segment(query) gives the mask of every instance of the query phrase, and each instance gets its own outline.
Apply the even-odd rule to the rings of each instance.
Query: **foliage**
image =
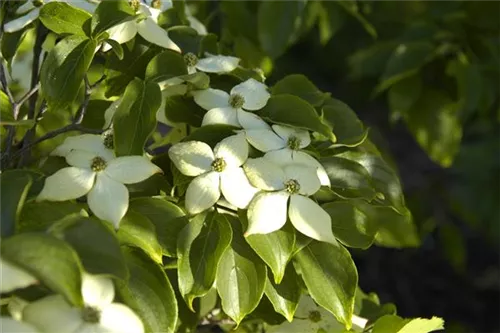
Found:
[[[323,7],[337,6],[374,36],[377,32],[353,2],[268,2],[249,4],[231,1],[219,3],[225,19],[220,39],[205,28],[184,1],[140,3],[118,0],[101,2],[82,9],[63,2],[35,3],[27,15],[14,5],[3,3],[1,16],[6,22],[2,40],[2,201],[2,275],[14,285],[2,287],[3,311],[35,332],[102,330],[117,332],[201,332],[215,326],[225,330],[277,332],[286,329],[324,330],[328,332],[361,331],[428,332],[443,328],[442,319],[404,319],[396,316],[394,305],[381,305],[376,294],[365,295],[358,287],[358,273],[348,248],[366,249],[374,245],[398,248],[419,246],[420,240],[404,197],[397,171],[368,137],[368,130],[349,106],[321,90],[304,75],[290,74],[267,87],[264,73],[270,71],[269,64],[319,20],[324,41],[334,33]],[[412,44],[410,66],[397,59],[391,60],[377,90],[382,91],[410,79],[434,49],[425,44]],[[31,85],[23,92],[7,81],[6,67],[14,75],[13,63],[27,33],[35,36],[29,41],[33,57]],[[440,95],[430,100],[444,113],[442,126],[456,126],[449,99]],[[435,147],[432,135],[424,144],[440,162],[449,148]],[[22,299],[26,307],[14,311],[10,305]]]

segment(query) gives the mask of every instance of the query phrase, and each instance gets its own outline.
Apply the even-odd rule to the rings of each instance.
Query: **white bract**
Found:
[[[36,328],[29,324],[7,317],[0,317],[0,331],[6,333],[37,333],[39,332]]]
[[[224,91],[210,88],[193,92],[193,96],[196,103],[207,111],[202,121],[202,125],[215,124],[227,124],[247,129],[256,127],[260,128],[264,127],[268,127],[258,116],[244,110],[255,111],[261,109],[266,105],[270,95],[265,84],[261,83],[251,78],[232,88],[229,94]]]
[[[331,218],[318,204],[308,197],[318,191],[321,185],[314,168],[308,166],[297,164],[288,165],[283,168],[265,158],[249,159],[243,167],[248,178],[253,186],[266,191],[257,194],[248,207],[248,216],[249,224],[245,235],[270,233],[283,227],[288,217],[295,228],[303,234],[317,240],[337,244],[331,228]]]
[[[33,5],[33,1],[28,1],[16,10],[16,14],[20,14],[27,13],[20,17],[8,22],[4,26],[4,31],[10,33],[21,30],[22,29],[34,21],[39,17],[40,11],[43,4],[54,1],[59,1],[57,0],[46,0],[36,7]],[[60,0],[60,2],[69,2],[72,6],[77,7],[91,13],[93,13],[96,7],[96,5],[92,3],[85,0],[73,1],[64,1]]]
[[[111,222],[117,229],[120,221],[127,211],[129,195],[128,190],[124,184],[131,184],[140,182],[161,171],[157,166],[150,162],[148,158],[143,156],[129,156],[115,157],[112,150],[105,148],[101,136],[88,134],[80,136],[69,138],[58,148],[52,154],[65,156],[67,163],[71,166],[61,169],[46,179],[44,186],[36,200],[64,201],[78,198],[87,194],[87,202],[92,212],[100,219]]]
[[[181,52],[180,48],[172,41],[165,30],[158,25],[158,17],[162,11],[172,7],[172,3],[169,1],[161,1],[162,7],[161,9],[154,8],[142,3],[138,4],[137,14],[141,13],[147,17],[137,20],[132,20],[121,23],[107,30],[110,39],[114,40],[120,44],[126,43],[127,42],[134,38],[137,33],[143,37],[147,41],[167,49],[173,50],[177,52]],[[111,45],[107,44],[103,44],[103,51],[107,51],[111,49]]]
[[[185,204],[187,211],[191,214],[197,214],[211,207],[219,200],[221,192],[229,203],[239,208],[246,208],[258,190],[250,184],[241,166],[248,159],[248,145],[243,134],[237,134],[224,139],[216,145],[213,151],[210,146],[203,142],[195,141],[184,142],[176,144],[170,148],[169,153],[170,158],[179,171],[185,175],[195,177],[188,186],[185,198]]]
[[[7,261],[0,257],[0,272],[1,276],[0,285],[0,292],[5,293],[13,291],[20,288],[24,288],[30,285],[37,283],[37,279],[23,269]]]
[[[84,274],[81,288],[84,304],[84,308],[76,308],[67,303],[62,295],[56,295],[48,296],[44,298],[27,305],[23,312],[23,319],[38,328],[41,332],[48,333],[88,333],[92,332],[103,333],[143,333],[144,329],[143,324],[139,317],[129,308],[123,304],[113,303],[115,292],[111,279],[104,277]]]
[[[324,168],[315,158],[304,152],[299,150],[305,148],[311,143],[310,135],[307,130],[299,129],[286,126],[276,125],[272,125],[272,129],[268,128],[257,128],[246,130],[246,136],[249,143],[257,149],[266,153],[265,157],[282,166],[289,164],[301,164],[308,165],[316,169],[322,186],[330,186],[330,180]]]
[[[315,333],[319,332],[326,333],[337,333],[346,332],[344,325],[337,321],[333,315],[315,303],[311,297],[307,295],[303,295],[300,300],[292,322],[284,322],[283,324],[276,326],[271,326],[267,332],[270,333]],[[365,324],[366,324],[366,319],[355,316],[353,316],[353,324],[359,324],[364,321],[363,327],[353,326],[352,330],[355,332],[362,332]]]
[[[219,73],[217,74],[227,73],[232,71],[238,66],[240,59],[236,57],[231,56],[217,55],[213,55],[209,53],[205,53],[206,57],[199,59],[195,54],[191,53],[184,54],[184,59],[186,63],[189,74],[193,74],[198,70],[203,72],[212,73]]]

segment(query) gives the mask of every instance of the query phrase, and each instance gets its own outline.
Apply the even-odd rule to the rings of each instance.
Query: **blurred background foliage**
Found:
[[[373,247],[365,253],[355,253],[363,289],[376,291],[384,302],[395,302],[402,316],[440,315],[446,319],[448,332],[500,332],[499,318],[500,170],[500,100],[500,1],[188,1],[191,11],[207,25],[209,31],[219,34],[226,50],[242,58],[245,66],[262,69],[270,86],[287,74],[298,73],[307,75],[320,89],[349,104],[370,128],[370,139],[385,149],[384,153],[400,172],[405,188],[405,193],[422,241],[421,248],[400,250]]]

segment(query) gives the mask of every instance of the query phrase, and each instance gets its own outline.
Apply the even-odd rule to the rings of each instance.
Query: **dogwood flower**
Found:
[[[239,208],[246,208],[258,190],[250,184],[241,166],[248,159],[248,145],[242,133],[225,138],[217,144],[213,151],[207,143],[196,141],[183,142],[173,145],[168,152],[171,160],[180,172],[185,175],[195,177],[188,186],[185,198],[186,209],[191,214],[197,214],[211,207],[219,200],[221,192],[229,203]]]
[[[199,59],[195,54],[191,53],[187,53],[183,56],[186,63],[189,74],[193,74],[199,70],[203,72],[212,73],[218,73],[218,74],[230,72],[234,70],[238,66],[240,59],[236,57],[231,56],[217,55],[213,55],[209,53],[206,53],[206,57]]]
[[[248,159],[243,168],[251,184],[256,187],[265,191],[256,195],[249,205],[247,214],[249,222],[245,235],[270,233],[283,227],[287,220],[287,215],[295,228],[305,235],[317,240],[337,244],[332,232],[330,216],[318,204],[308,197],[318,191],[321,185],[314,168],[303,165],[289,165],[282,168],[265,158]]]
[[[93,13],[96,7],[96,5],[92,3],[85,0],[74,1],[54,0],[46,0],[45,2],[42,0],[37,1],[28,1],[16,10],[16,14],[20,14],[27,13],[20,17],[15,19],[8,22],[4,25],[4,31],[10,33],[21,30],[22,29],[34,21],[39,17],[40,11],[43,5],[46,3],[54,1],[69,2],[72,6],[77,7],[86,11],[90,13]]]
[[[172,3],[169,1],[153,1],[152,3],[153,7],[135,0],[134,4],[137,15],[141,13],[146,16],[146,18],[137,20],[132,20],[121,23],[107,30],[110,39],[112,39],[121,44],[128,42],[138,33],[146,40],[164,48],[173,50],[177,52],[181,52],[180,48],[172,41],[168,35],[167,31],[162,28],[158,25],[158,17],[162,11],[172,7]],[[103,47],[103,51],[107,51],[111,49],[111,45],[106,43]]]
[[[150,162],[148,158],[143,156],[124,156],[116,158],[112,150],[106,148],[102,140],[97,141],[95,136],[84,135],[68,139],[52,153],[65,156],[67,163],[71,166],[61,169],[46,179],[44,186],[36,200],[62,201],[75,199],[87,194],[87,202],[92,212],[99,218],[111,222],[117,229],[120,221],[127,211],[129,194],[125,185],[140,182],[161,171],[157,166]]]
[[[2,317],[4,316],[0,317],[0,327],[2,332],[9,333],[38,333],[39,331],[34,327],[33,326],[23,322],[14,319],[9,317]]]
[[[101,276],[96,276],[85,274],[83,276],[81,290],[84,303],[84,308],[79,308],[73,307],[60,295],[51,295],[27,305],[23,312],[23,319],[45,333],[79,333],[98,332],[121,333],[144,333],[144,328],[143,323],[137,315],[128,307],[122,304],[117,303],[113,303],[115,292],[111,279]]]
[[[300,300],[292,322],[285,322],[277,326],[273,326],[269,327],[268,333],[315,333],[319,332],[328,333],[338,333],[346,331],[344,325],[337,321],[334,316],[323,308],[317,305],[309,295],[303,295]],[[355,332],[362,332],[367,320],[357,316],[353,316],[353,323],[355,326],[351,329]]]
[[[307,130],[300,129],[287,126],[277,125],[272,125],[272,128],[255,128],[246,130],[246,137],[248,141],[252,146],[261,151],[266,153],[265,157],[270,159],[275,163],[282,166],[289,164],[301,164],[308,165],[316,169],[321,185],[327,186],[331,185],[330,180],[324,168],[315,158],[300,150],[307,147],[311,142],[310,135]]]
[[[215,124],[227,124],[239,127],[248,128],[254,128],[257,126],[262,126],[262,121],[255,115],[244,110],[255,111],[261,109],[266,105],[270,95],[265,84],[261,83],[254,79],[250,78],[232,88],[229,94],[221,90],[210,88],[203,90],[193,92],[193,96],[196,103],[207,111],[202,121],[202,125]]]
[[[0,292],[5,293],[13,291],[20,288],[24,288],[36,283],[37,279],[23,269],[7,261],[0,257],[0,272],[1,276],[0,285]]]

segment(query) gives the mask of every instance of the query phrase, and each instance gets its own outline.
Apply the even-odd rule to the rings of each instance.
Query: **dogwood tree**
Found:
[[[80,2],[2,2],[1,131],[1,222],[2,326],[12,332],[205,332],[215,326],[224,331],[255,332],[404,332],[424,333],[443,327],[441,318],[408,320],[397,316],[394,307],[381,305],[374,294],[365,294],[358,288],[358,273],[348,248],[367,249],[373,244],[392,247],[416,246],[418,242],[397,174],[368,137],[368,131],[348,106],[320,90],[303,75],[290,75],[270,85],[260,70],[242,67],[243,60],[228,53],[223,44],[194,17],[184,1],[155,0],[148,2],[116,0]],[[32,56],[30,84],[25,88],[14,83],[16,58],[26,52]]]

